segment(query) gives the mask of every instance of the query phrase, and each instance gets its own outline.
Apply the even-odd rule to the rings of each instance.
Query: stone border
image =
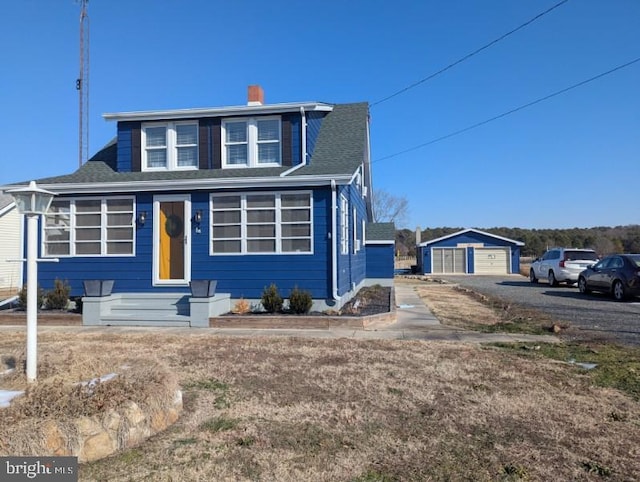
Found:
[[[172,406],[165,410],[147,413],[136,403],[130,400],[118,409],[113,409],[104,414],[96,415],[89,417],[84,416],[62,426],[54,420],[49,420],[44,423],[41,430],[41,438],[43,446],[49,455],[56,456],[77,456],[80,463],[102,459],[119,451],[128,449],[138,445],[147,440],[151,436],[164,430],[177,421],[183,407],[182,392],[178,389],[174,395]]]

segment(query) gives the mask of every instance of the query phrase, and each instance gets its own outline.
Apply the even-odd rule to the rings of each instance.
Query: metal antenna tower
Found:
[[[80,23],[80,39],[79,43],[80,47],[79,58],[79,76],[76,81],[76,87],[79,97],[79,140],[78,155],[79,167],[88,160],[89,142],[89,18],[87,10],[87,6],[88,0],[79,0],[81,4]]]

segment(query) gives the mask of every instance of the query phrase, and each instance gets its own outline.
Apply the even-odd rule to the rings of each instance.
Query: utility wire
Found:
[[[471,130],[512,114],[547,100],[581,86],[591,82],[622,69],[630,66],[640,61],[640,57],[590,78],[536,100],[520,106],[506,112],[464,128],[413,147],[372,161],[372,163],[378,162],[399,156],[406,153],[428,146]]]
[[[430,80],[481,52],[520,30],[531,24],[537,20],[570,0],[563,0],[519,26],[487,44],[468,54],[455,62],[440,70],[380,100],[372,103],[370,107],[373,107],[393,98],[421,84]]]

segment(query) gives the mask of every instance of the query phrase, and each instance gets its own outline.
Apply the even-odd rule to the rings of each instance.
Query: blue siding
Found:
[[[366,266],[366,276],[371,279],[373,278],[377,279],[381,278],[392,279],[394,276],[394,245],[392,244],[385,245],[379,244],[374,245],[366,245],[366,257],[367,261]]]
[[[336,234],[338,250],[338,294],[341,296],[352,289],[353,285],[358,285],[366,279],[366,273],[367,259],[366,252],[362,243],[363,236],[362,231],[362,220],[369,221],[366,217],[366,205],[361,193],[355,185],[346,185],[338,188],[337,197],[337,232]],[[341,219],[341,204],[340,199],[342,195],[348,199],[348,207],[349,211],[348,216],[348,254],[342,254],[341,249],[342,235],[342,231],[340,223]],[[360,250],[354,253],[354,241],[353,237],[354,221],[357,234],[357,238],[361,242]],[[356,208],[356,219],[353,218],[353,209]]]
[[[132,127],[134,125],[130,122],[119,122],[117,130],[117,172],[132,172]]]
[[[291,153],[292,165],[297,165],[304,161],[302,160],[301,143],[301,116],[299,115],[297,116],[292,116],[290,120],[291,126]]]
[[[191,241],[192,257],[191,279],[217,279],[218,291],[228,293],[233,297],[259,298],[265,286],[275,283],[285,298],[295,286],[310,291],[314,298],[327,299],[331,297],[331,246],[328,234],[331,228],[331,192],[329,187],[313,191],[313,255],[255,255],[209,256],[209,192],[199,192],[191,195],[192,211],[202,210],[203,216],[200,233],[196,233],[196,226],[192,223]],[[137,211],[147,211],[146,225],[136,228],[136,255],[126,257],[88,257],[60,258],[60,263],[39,263],[39,281],[44,290],[52,289],[55,278],[66,279],[72,287],[72,296],[80,296],[83,292],[82,281],[88,279],[115,279],[114,292],[189,292],[188,287],[153,287],[153,193],[144,193],[137,196]]]
[[[467,263],[467,273],[473,273],[474,271],[475,256],[475,252],[474,248],[469,247],[466,249]]]
[[[306,112],[307,130],[307,150],[308,156],[310,159],[313,154],[322,123],[322,119],[323,120],[327,113],[325,112]]]

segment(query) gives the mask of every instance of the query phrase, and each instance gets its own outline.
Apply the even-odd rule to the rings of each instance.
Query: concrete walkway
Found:
[[[214,335],[247,337],[270,336],[330,339],[338,338],[371,339],[425,340],[473,343],[522,342],[554,343],[560,341],[557,337],[550,335],[507,334],[499,333],[483,333],[441,325],[416,293],[413,284],[396,284],[395,289],[397,321],[389,325],[373,327],[366,330],[336,327],[327,329],[261,329],[195,328],[169,327],[165,328],[151,327],[83,326],[38,326],[39,333],[130,334],[173,334],[183,336],[210,336]],[[0,326],[0,333],[24,330],[24,326]]]

